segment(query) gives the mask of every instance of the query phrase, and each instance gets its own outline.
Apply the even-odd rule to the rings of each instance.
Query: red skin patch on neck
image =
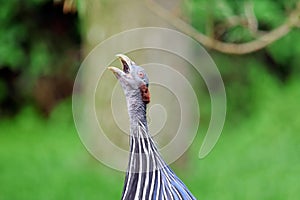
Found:
[[[142,97],[143,102],[147,104],[150,102],[150,93],[147,86],[143,84],[143,85],[140,86],[140,89]]]

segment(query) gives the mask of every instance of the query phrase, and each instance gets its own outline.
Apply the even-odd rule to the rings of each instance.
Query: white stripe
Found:
[[[152,174],[152,179],[150,189],[149,195],[149,199],[151,200],[153,195],[154,190],[155,178],[156,172],[157,174],[156,167],[156,160],[155,160],[153,152],[151,148],[150,149],[150,144],[148,136],[147,138],[148,144],[148,148],[150,152],[149,152],[151,156],[153,165],[153,167],[152,165],[153,169],[151,169],[153,173]]]
[[[149,157],[149,153],[147,149],[146,148],[145,142],[143,137],[142,139],[142,143],[143,147],[146,157],[147,161],[146,166],[147,164],[146,174],[145,183],[143,187],[144,187],[143,192],[142,200],[146,200],[146,193],[149,182],[149,161],[150,163]],[[141,128],[140,130],[141,127],[139,125],[139,132],[141,132]],[[145,137],[147,137],[146,135]]]
[[[161,177],[160,172],[160,170],[156,171],[158,172],[157,188],[156,196],[156,200],[159,200],[160,188],[161,183],[160,182]]]
[[[149,194],[149,199],[151,200],[153,196],[154,187],[155,179],[156,171],[153,171],[151,183]]]
[[[138,140],[139,156],[139,170],[138,181],[136,191],[135,198],[133,199],[138,200],[139,200],[140,189],[141,185],[142,171],[143,171],[142,166],[142,157],[141,148],[140,135],[138,135]]]
[[[163,186],[162,184],[163,189],[162,187],[163,191],[163,195],[165,198],[163,199],[167,199],[167,197],[165,189],[165,183],[166,182],[162,181]]]

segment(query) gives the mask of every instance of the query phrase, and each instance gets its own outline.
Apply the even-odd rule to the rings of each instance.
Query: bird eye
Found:
[[[140,71],[139,70],[138,75],[141,79],[142,78],[144,77],[144,73]]]

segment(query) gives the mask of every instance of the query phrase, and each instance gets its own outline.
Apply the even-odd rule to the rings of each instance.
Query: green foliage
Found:
[[[14,107],[20,107],[23,105],[15,105],[16,102],[22,103],[30,101],[34,98],[32,95],[39,92],[33,91],[40,77],[51,76],[58,76],[62,74],[67,77],[75,77],[74,70],[78,68],[78,59],[77,50],[80,42],[76,19],[76,14],[63,14],[63,10],[61,6],[55,6],[52,0],[30,0],[24,1],[12,0],[10,1],[1,1],[0,12],[0,82],[4,82],[1,87],[0,110],[1,116],[3,110],[14,110]],[[10,93],[12,90],[17,91],[21,91],[17,97]],[[11,102],[10,105],[13,108],[1,108],[6,106],[4,102]],[[12,98],[21,98],[25,101],[16,101]],[[7,78],[7,73],[14,75]]]
[[[28,18],[28,14],[37,8],[31,7],[34,5],[38,6],[39,5],[46,2],[46,0],[38,0],[21,1],[13,0],[11,1],[1,1],[0,13],[0,23],[1,27],[0,32],[0,44],[1,42],[0,51],[0,68],[4,66],[14,68],[20,68],[26,64],[27,60],[26,58],[27,54],[26,49],[22,46],[26,43],[31,41],[30,37],[34,35],[33,33],[38,30],[33,29],[27,25],[32,22],[29,22],[29,20],[36,20],[37,19]]]
[[[294,200],[298,199],[300,186],[296,183],[300,176],[300,158],[298,154],[299,150],[300,137],[299,133],[300,129],[300,117],[297,113],[300,108],[298,101],[300,97],[299,79],[292,79],[284,85],[278,83],[276,79],[267,72],[258,67],[254,66],[249,62],[252,67],[250,71],[253,82],[246,87],[241,87],[235,90],[238,96],[242,90],[246,90],[253,96],[246,101],[242,99],[244,106],[252,105],[251,113],[245,117],[227,121],[225,128],[219,141],[209,156],[203,160],[197,161],[194,158],[189,166],[192,173],[188,179],[191,189],[199,198],[208,199],[250,199],[269,199],[280,200],[289,199]],[[197,155],[201,140],[197,140],[193,147],[194,151],[191,155]],[[232,95],[230,92],[228,96],[228,102],[232,101]],[[230,109],[228,115],[239,111]],[[232,85],[228,85],[226,89],[231,89]]]
[[[120,198],[123,180],[123,174],[117,173],[102,166],[94,159],[90,156],[81,143],[74,127],[71,110],[71,102],[68,100],[58,106],[49,120],[42,119],[36,110],[31,107],[26,107],[13,119],[2,120],[0,123],[0,160],[0,175],[1,179],[0,184],[0,200],[16,199],[20,200],[24,199],[51,199],[55,200],[62,199],[116,199]]]
[[[300,50],[300,30],[297,29],[293,29],[289,34],[277,41],[270,45],[267,49],[270,54],[275,61],[279,64],[286,67],[288,66],[297,60],[299,60]],[[293,67],[299,67],[299,65],[297,66],[290,66]]]
[[[6,86],[5,87],[5,82],[1,80],[0,81],[0,101],[1,101],[6,97],[8,92]]]
[[[227,41],[229,42],[236,43],[247,42],[253,40],[253,37],[250,31],[246,28],[242,26],[236,26],[231,28],[227,31],[227,32],[223,38]]]
[[[229,98],[229,110],[232,115],[232,119],[239,119],[240,115],[248,116],[254,108],[260,105],[260,101],[256,99],[257,93],[261,92],[266,94],[271,90],[275,89],[280,82],[288,80],[294,76],[299,76],[300,72],[300,61],[299,57],[300,51],[300,33],[299,28],[295,28],[279,40],[274,42],[264,49],[255,54],[243,56],[227,56],[213,52],[215,61],[221,71],[226,85],[226,90]],[[243,0],[239,1],[225,0],[214,1],[204,0],[185,0],[185,11],[190,20],[192,25],[201,32],[222,41],[226,43],[245,43],[256,39],[258,36],[252,33],[248,27],[245,9],[250,9],[251,3],[253,7],[253,13],[257,21],[259,30],[270,31],[276,28],[285,22],[290,14],[295,8],[297,0],[274,1],[272,0],[255,0],[251,1]],[[262,91],[256,91],[258,85],[271,80],[274,84],[270,84]],[[206,33],[215,33],[214,35]]]
[[[193,156],[198,154],[202,136],[198,136],[193,147],[193,151],[190,155],[191,161],[189,169],[182,173],[186,178],[187,184],[199,199],[267,199],[282,200],[289,199],[298,200],[300,187],[297,183],[300,178],[300,163],[299,150],[300,138],[299,134],[300,130],[299,99],[300,99],[299,80],[300,61],[299,57],[300,41],[299,29],[295,29],[283,38],[261,51],[251,55],[239,56],[230,56],[212,52],[214,60],[221,72],[226,87],[228,107],[225,128],[218,143],[212,153],[205,160],[197,161]],[[219,23],[226,23],[231,16],[244,16],[244,1],[221,1],[187,0],[185,9],[193,26],[201,32],[206,34],[207,23],[213,20]],[[253,1],[255,14],[261,30],[271,30],[285,22],[289,12],[295,8],[295,1],[258,1]],[[245,42],[252,39],[247,31],[243,32],[244,27],[234,26],[226,29],[225,37],[220,38],[225,42]]]
[[[214,22],[209,26],[215,25],[215,32],[219,31],[220,24],[226,28],[226,31],[239,30],[239,32],[235,32],[231,37],[227,37],[223,38],[224,41],[229,42],[244,42],[249,40],[249,33],[245,32],[240,26],[247,26],[247,22],[246,9],[252,9],[247,7],[247,4],[251,3],[253,6],[253,13],[257,21],[260,30],[271,30],[275,28],[284,23],[288,15],[287,13],[294,9],[296,4],[297,0],[274,1],[272,0],[255,0],[251,1],[243,0],[238,1],[226,0],[212,0],[186,0],[184,6],[187,16],[189,16],[192,25],[200,31],[200,32],[205,33],[207,32],[207,24]]]
[[[260,24],[260,27],[265,26],[263,27],[266,31],[267,30],[274,28],[278,26],[284,22],[287,16],[285,15],[284,11],[281,6],[282,6],[281,3],[271,0],[262,0],[264,1],[259,0],[255,0],[254,3],[254,13],[256,17]],[[289,1],[284,1],[287,2]]]
[[[4,28],[0,29],[0,43],[2,44],[0,47],[0,67],[3,66],[9,66],[12,68],[19,68],[26,59],[26,55],[24,51],[22,50],[21,43],[24,37],[24,28],[26,28],[19,25],[16,25],[12,27],[5,27],[4,25]]]
[[[42,42],[35,42],[30,53],[30,66],[29,73],[33,75],[33,76],[37,76],[41,74],[47,74],[47,71],[49,71],[49,68],[48,63],[51,63],[52,58],[48,48],[47,44],[46,44]]]

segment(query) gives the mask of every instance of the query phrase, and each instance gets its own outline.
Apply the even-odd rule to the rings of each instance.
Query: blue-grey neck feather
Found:
[[[136,136],[137,131],[134,129],[137,129],[139,123],[141,123],[146,127],[147,131],[148,132],[146,116],[146,105],[142,100],[141,95],[139,90],[133,90],[127,93],[126,94],[126,95],[128,110],[130,121],[130,128],[131,136]]]

